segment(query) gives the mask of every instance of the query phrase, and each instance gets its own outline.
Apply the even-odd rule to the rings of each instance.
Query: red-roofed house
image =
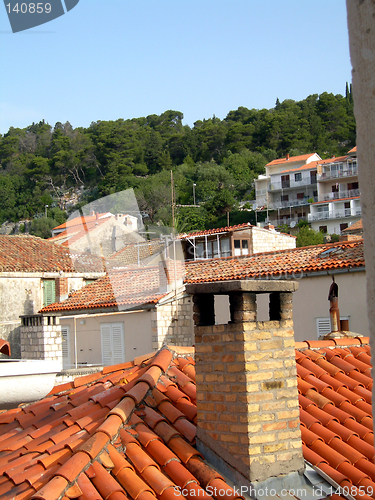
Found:
[[[184,256],[186,261],[236,256],[241,256],[252,255],[256,253],[281,250],[295,248],[296,244],[295,236],[275,231],[273,227],[262,228],[253,226],[249,223],[244,223],[238,225],[201,231],[197,231],[187,234],[181,234],[177,237],[181,240]]]
[[[64,368],[92,365],[108,365],[132,360],[135,354],[141,355],[159,348],[166,343],[191,346],[193,342],[193,331],[191,299],[185,292],[182,281],[184,269],[180,262],[168,261],[155,266],[141,267],[137,266],[110,270],[106,276],[84,287],[72,294],[64,302],[51,304],[41,309],[40,314],[36,319],[38,324],[29,317],[23,318],[22,335],[24,339],[40,339],[40,343],[49,332],[45,325],[57,325],[61,331],[64,342],[56,345],[62,354]]]
[[[18,236],[0,235],[0,294],[1,298],[0,321],[0,338],[9,341],[13,358],[21,358],[20,327],[21,323],[20,316],[36,314],[39,309],[45,305],[66,299],[69,293],[82,287],[89,280],[96,279],[104,274],[101,259],[88,255],[76,254],[71,256],[67,249],[36,237],[27,235]],[[29,348],[21,354],[29,354]]]

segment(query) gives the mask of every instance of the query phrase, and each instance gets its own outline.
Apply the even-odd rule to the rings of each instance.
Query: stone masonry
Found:
[[[193,336],[192,305],[192,300],[190,296],[178,297],[178,299],[164,304],[158,304],[156,308],[152,313],[152,348],[156,350],[160,349],[164,345],[192,346],[193,342]]]
[[[43,359],[56,362],[56,368],[62,368],[62,342],[61,327],[58,317],[37,315],[33,316],[22,317],[22,324],[20,328],[21,344],[21,355],[22,359],[35,359],[39,360]]]
[[[298,287],[295,282],[238,282],[231,282],[190,285],[187,290],[193,294],[194,306],[197,397],[198,418],[197,435],[197,446],[211,450],[218,459],[225,461],[225,470],[232,469],[235,477],[239,472],[246,480],[251,482],[303,470],[304,466],[300,428],[292,313],[292,292]],[[213,297],[215,293],[229,294],[231,320],[228,324],[214,325]],[[270,292],[270,321],[256,322],[256,294],[262,292]]]

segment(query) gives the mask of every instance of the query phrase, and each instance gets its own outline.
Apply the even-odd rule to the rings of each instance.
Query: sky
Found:
[[[312,94],[327,92],[344,95],[346,82],[351,82],[351,76],[345,0],[80,0],[76,6],[64,15],[46,24],[18,33],[12,33],[5,6],[0,5],[0,133],[5,134],[11,126],[23,128],[43,119],[50,124],[69,121],[73,127],[88,127],[93,121],[127,119],[161,113],[169,109],[180,111],[184,114],[183,123],[193,126],[194,122],[215,116],[224,119],[229,112],[241,106],[258,109],[274,107],[277,97],[281,101],[286,99],[301,100]]]

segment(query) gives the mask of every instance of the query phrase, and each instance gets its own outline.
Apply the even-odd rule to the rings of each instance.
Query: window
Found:
[[[281,201],[283,202],[287,202],[289,200],[289,196],[287,195],[281,195]]]
[[[123,323],[105,323],[101,325],[101,335],[102,357],[102,363],[106,366],[121,363],[125,361],[124,331]]]
[[[311,171],[310,174],[310,180],[311,184],[316,184],[317,182],[317,171],[315,170],[316,171]]]
[[[290,186],[290,179],[289,175],[283,175],[282,174],[281,179],[282,188],[289,188]]]
[[[245,255],[249,255],[249,241],[244,239],[242,240],[238,239],[234,239],[234,255],[237,256]]]
[[[70,352],[69,335],[69,326],[62,326],[61,330],[62,336],[62,353],[63,365],[63,369],[67,369],[71,368]]]
[[[319,226],[319,231],[325,234],[327,233],[327,226]]]
[[[43,283],[43,305],[44,307],[53,303],[56,302],[55,280],[44,280]]]
[[[304,193],[297,193],[297,200],[303,200],[304,198]]]
[[[302,180],[302,174],[300,173],[296,173],[295,176],[295,182],[298,182]]]
[[[340,225],[340,232],[344,230],[348,227],[348,224],[347,223],[343,223],[341,224]]]
[[[230,242],[229,238],[224,238],[220,240],[221,244],[221,256],[223,257],[230,256],[231,252],[230,251]]]

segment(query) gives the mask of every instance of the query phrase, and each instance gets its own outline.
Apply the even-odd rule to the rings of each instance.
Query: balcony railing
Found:
[[[296,198],[284,201],[279,201],[273,202],[269,204],[269,209],[273,209],[273,210],[277,209],[293,207],[297,206],[308,205],[309,203],[318,201],[318,197],[314,197],[310,196],[312,197],[305,197],[302,199],[298,199]]]
[[[358,174],[358,166],[355,164],[352,165],[341,169],[330,170],[322,173],[323,174],[318,174],[318,181],[321,181],[333,179],[345,177],[357,176]]]
[[[301,187],[306,186],[314,185],[318,182],[316,177],[312,178],[303,178],[299,181],[296,181],[292,179],[288,180],[271,182],[268,186],[268,191],[278,191],[286,189],[292,189]]]
[[[298,222],[307,220],[306,216],[299,217],[295,216],[297,217],[286,218],[276,219],[272,219],[268,222],[272,225],[277,226],[275,227],[280,226],[285,224],[289,226],[293,225],[293,227],[297,225],[299,223]]]
[[[328,193],[324,195],[321,197],[321,201],[329,201],[346,198],[351,198],[360,196],[360,190],[358,189],[354,189],[352,190],[340,191],[336,192]]]
[[[321,220],[339,219],[344,218],[357,216],[361,216],[361,207],[357,207],[352,209],[351,208],[333,211],[324,211],[312,213],[308,214],[308,221],[311,222]]]

